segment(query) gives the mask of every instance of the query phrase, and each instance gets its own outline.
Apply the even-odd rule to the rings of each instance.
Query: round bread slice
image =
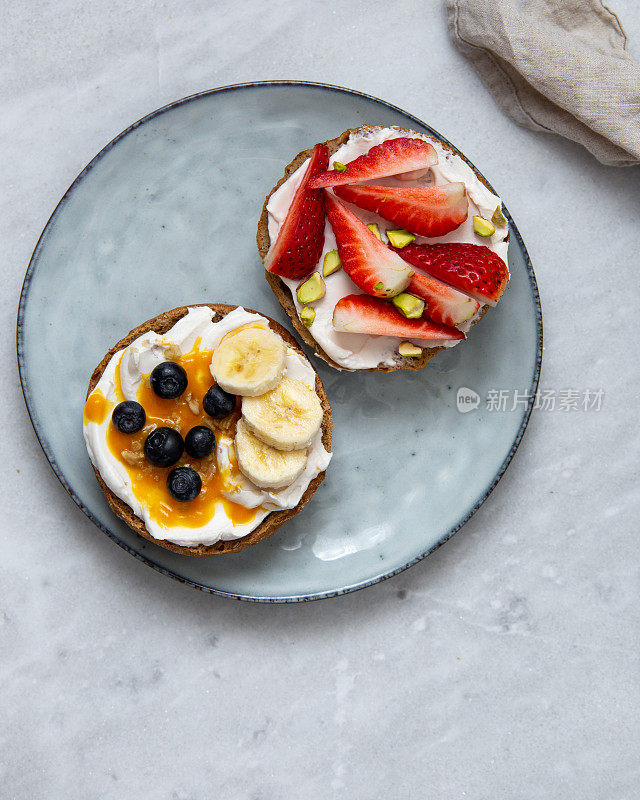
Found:
[[[298,333],[307,344],[314,349],[317,355],[333,367],[343,370],[342,366],[334,361],[322,348],[301,321],[288,287],[280,277],[265,270],[266,278],[283,309],[289,316]],[[271,190],[265,200],[257,231],[257,244],[260,255],[264,262],[271,243],[268,228],[268,216],[267,205],[271,196],[313,153],[314,148],[312,147],[299,153],[285,169],[283,177]],[[375,367],[357,371],[376,371],[391,372],[404,369],[418,370],[426,366],[429,360],[438,353],[448,348],[440,347],[424,348],[421,357],[403,357],[399,355],[396,363],[391,366],[382,363]],[[336,138],[323,142],[328,148],[330,156],[346,143],[352,134],[370,132],[380,126],[363,125],[357,128],[347,129]],[[442,147],[457,155],[462,155],[452,147],[441,141],[437,140]],[[486,304],[473,324],[480,320],[489,309]],[[477,177],[487,188],[491,190],[487,182],[478,172],[474,170]],[[392,126],[400,132],[412,134],[416,131]]]
[[[100,486],[113,512],[131,528],[143,537],[170,551],[192,556],[203,557],[239,552],[271,536],[288,520],[300,512],[324,480],[325,471],[318,474],[309,484],[300,501],[294,508],[271,512],[255,529],[242,538],[191,547],[182,546],[169,541],[156,539],[147,530],[142,520],[133,513],[132,509],[109,489],[95,466],[93,468]],[[87,397],[95,387],[113,355],[126,347],[143,334],[153,330],[159,334],[165,333],[192,308],[206,305],[215,312],[213,321],[217,322],[238,306],[216,303],[207,303],[180,307],[164,313],[139,325],[110,349],[93,372],[88,386]],[[327,451],[331,451],[332,435],[332,418],[331,409],[320,378],[316,373],[315,389],[323,408],[322,443]],[[270,328],[281,336],[285,343],[308,361],[304,353],[292,335],[277,322],[262,314],[268,321]],[[246,308],[249,313],[262,313]]]

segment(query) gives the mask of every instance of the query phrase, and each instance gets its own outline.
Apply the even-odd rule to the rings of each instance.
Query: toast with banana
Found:
[[[321,484],[331,458],[332,414],[322,383],[292,336],[275,321],[248,309],[219,303],[177,308],[141,324],[109,350],[91,376],[84,412],[84,440],[99,484],[115,514],[140,535],[171,551],[194,556],[208,556],[236,552],[267,538],[304,507]]]

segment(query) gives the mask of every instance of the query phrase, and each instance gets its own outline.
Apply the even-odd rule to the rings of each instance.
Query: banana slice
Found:
[[[249,396],[261,395],[273,388],[279,383],[285,366],[285,351],[284,344],[280,336],[265,327],[251,326],[231,331],[224,336],[214,352],[210,369],[214,379],[224,390],[236,395]]]
[[[253,434],[266,444],[283,451],[293,451],[308,447],[321,426],[323,415],[323,411],[317,394],[303,382],[283,377],[280,383],[273,389],[257,397],[242,398],[242,411],[245,424]]]
[[[241,418],[237,424],[235,443],[238,466],[243,475],[260,488],[277,489],[287,487],[301,475],[305,468],[307,461],[307,454],[306,450],[281,451],[267,445],[252,434]]]

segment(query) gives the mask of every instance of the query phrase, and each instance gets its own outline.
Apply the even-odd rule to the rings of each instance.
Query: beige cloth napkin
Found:
[[[484,84],[499,105],[517,122],[531,129],[557,133],[583,145],[603,164],[621,166],[640,164],[640,64],[625,52],[626,36],[617,17],[598,0],[447,0],[447,12],[450,34],[455,44],[472,63]]]

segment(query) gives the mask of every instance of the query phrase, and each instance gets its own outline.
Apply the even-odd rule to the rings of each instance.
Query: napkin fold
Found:
[[[626,166],[640,163],[640,64],[625,51],[626,35],[616,15],[598,0],[446,0],[450,35],[457,47],[471,62],[485,86],[502,109],[518,123],[534,130],[556,133],[581,144],[605,165]]]

